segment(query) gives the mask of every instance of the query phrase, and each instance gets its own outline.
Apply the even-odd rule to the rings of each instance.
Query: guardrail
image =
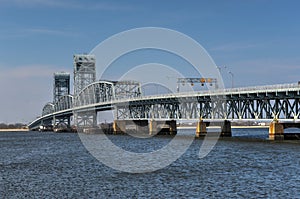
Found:
[[[299,90],[300,92],[300,84],[294,83],[290,84],[284,84],[270,85],[258,86],[244,87],[236,88],[222,89],[218,89],[202,91],[195,91],[176,93],[172,93],[160,95],[153,95],[137,97],[133,98],[123,99],[113,100],[106,103],[110,103],[114,104],[122,102],[134,101],[141,100],[146,100],[163,98],[192,96],[196,96],[200,95],[204,96],[211,95],[226,95],[231,94],[261,92],[266,92],[287,91],[292,91]]]

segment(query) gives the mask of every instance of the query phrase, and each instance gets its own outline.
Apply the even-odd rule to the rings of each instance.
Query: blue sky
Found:
[[[221,70],[226,86],[231,87],[231,77],[228,72],[231,71],[234,75],[234,83],[236,87],[259,85],[297,82],[300,78],[300,25],[299,21],[300,17],[300,1],[240,0],[181,1],[177,0],[155,1],[143,1],[139,0],[129,1],[65,0],[0,0],[0,89],[1,93],[0,114],[0,122],[28,122],[40,114],[44,104],[52,99],[52,73],[58,71],[67,71],[72,73],[73,67],[73,54],[90,52],[96,45],[110,36],[119,32],[134,28],[151,26],[169,28],[179,31],[191,37],[200,43],[209,53]]]

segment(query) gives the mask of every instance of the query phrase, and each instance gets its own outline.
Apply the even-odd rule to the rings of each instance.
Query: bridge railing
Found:
[[[173,93],[163,94],[164,99],[165,98],[172,97],[178,97],[191,96],[195,95],[196,96],[201,95],[205,96],[214,95],[222,95],[244,93],[265,92],[286,91],[292,91],[299,90],[300,92],[300,84],[296,83],[292,83],[290,84],[283,84],[271,85],[255,86],[247,87],[235,88],[221,89],[211,90],[188,92]],[[144,100],[151,99],[155,99],[162,98],[162,95],[150,95],[148,96],[132,97],[125,99],[120,99],[109,101],[112,103],[128,102],[130,101],[143,99]]]
[[[233,88],[225,89],[225,92],[229,93],[230,92],[240,92],[251,91],[256,92],[267,91],[271,91],[278,90],[276,91],[285,90],[291,90],[298,89],[300,88],[300,84],[296,83],[292,83],[290,84],[280,84],[272,85],[254,86],[249,87]]]
[[[236,88],[220,89],[214,90],[198,91],[190,92],[172,93],[160,95],[138,96],[139,97],[134,96],[130,96],[127,98],[118,98],[120,99],[107,98],[105,98],[109,100],[103,101],[99,100],[89,101],[91,103],[87,103],[77,104],[80,106],[88,106],[92,104],[105,104],[109,103],[113,104],[122,103],[126,103],[132,101],[141,100],[149,100],[164,98],[188,97],[198,96],[200,95],[204,96],[217,95],[223,95],[243,93],[260,92],[264,92],[285,91],[300,90],[300,85],[296,83],[292,83],[294,84],[286,84],[270,85],[258,86],[246,87]],[[87,92],[90,94],[92,93]]]

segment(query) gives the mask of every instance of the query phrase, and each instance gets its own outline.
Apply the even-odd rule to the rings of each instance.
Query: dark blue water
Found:
[[[63,134],[28,132],[24,133],[0,133],[0,198],[296,198],[300,196],[300,142],[296,141],[272,142],[266,141],[267,129],[233,129],[233,135],[238,138],[219,140],[213,150],[203,159],[198,158],[199,149],[203,140],[195,140],[185,154],[179,159],[167,167],[151,173],[133,174],[116,171],[104,165],[91,156],[82,144],[77,134]],[[169,142],[171,137],[157,137],[149,139],[135,139],[128,136],[110,136],[111,140],[121,146],[127,146],[127,148],[133,148],[137,151],[141,148],[156,148]],[[251,136],[256,139],[239,139],[246,135]],[[189,134],[193,131],[184,130]]]

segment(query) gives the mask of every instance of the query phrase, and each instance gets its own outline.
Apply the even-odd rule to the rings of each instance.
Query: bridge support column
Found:
[[[124,120],[114,120],[113,125],[113,134],[125,134],[126,132],[126,121]]]
[[[226,119],[221,127],[221,136],[224,137],[232,137],[231,124],[231,122],[227,120]]]
[[[152,135],[176,135],[177,133],[177,127],[176,120],[158,121],[154,120],[150,120],[149,123],[149,134]]]
[[[158,133],[157,122],[158,121],[153,120],[152,118],[149,122],[149,135],[156,135]]]
[[[283,140],[284,138],[284,124],[282,124],[277,121],[273,121],[270,123],[269,130],[269,139],[272,140]]]
[[[207,127],[210,126],[220,126],[221,128],[220,136],[223,137],[231,137],[232,135],[231,126],[231,122],[227,120],[226,120],[223,122],[204,122],[203,120],[199,120],[197,123],[196,130],[196,137],[202,137],[206,135],[207,133]],[[213,133],[212,131],[211,133]]]
[[[169,134],[172,135],[176,135],[177,133],[177,127],[176,120],[168,120],[170,121],[166,121],[166,124],[170,125],[169,126]]]
[[[203,122],[204,121],[200,119],[197,123],[196,130],[196,137],[201,137],[206,135],[207,133],[206,124],[207,123]]]

